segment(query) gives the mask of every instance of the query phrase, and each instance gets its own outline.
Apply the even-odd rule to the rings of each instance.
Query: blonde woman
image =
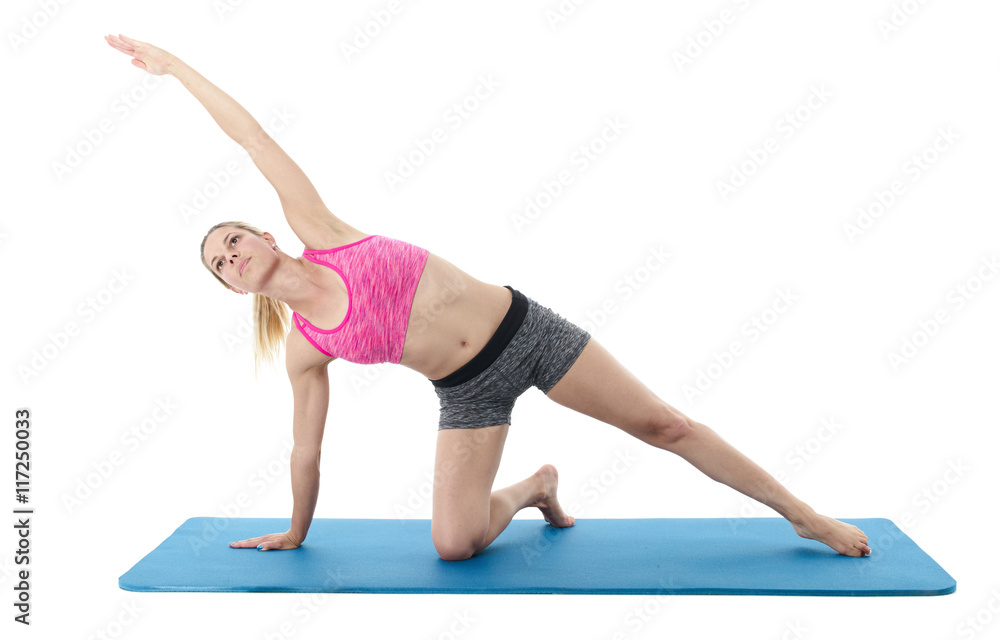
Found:
[[[523,481],[496,491],[492,489],[516,398],[533,385],[555,402],[620,429],[650,445],[676,454],[711,478],[765,504],[787,519],[799,536],[820,541],[845,556],[869,555],[868,537],[856,527],[819,514],[709,428],[668,405],[628,371],[583,329],[513,288],[480,281],[443,258],[402,240],[365,233],[330,213],[306,175],[242,106],[177,57],[152,45],[121,36],[105,36],[109,45],[132,58],[132,64],[154,75],[172,74],[198,99],[227,135],[243,146],[278,194],[289,227],[306,248],[300,257],[282,251],[271,234],[239,221],[213,225],[201,243],[201,261],[221,284],[238,295],[254,294],[257,340],[254,360],[271,360],[285,340],[285,367],[293,389],[294,406],[291,472],[294,503],[289,530],[231,543],[232,548],[294,549],[305,541],[317,502],[322,441],[329,400],[328,365],[338,359],[364,364],[389,362],[415,369],[429,380],[440,400],[431,531],[434,547],[443,560],[465,560],[491,544],[521,508],[537,507],[551,526],[568,527],[575,523],[557,501],[557,470],[547,463]]]

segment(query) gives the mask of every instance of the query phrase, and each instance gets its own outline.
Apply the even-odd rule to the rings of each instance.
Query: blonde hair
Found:
[[[272,364],[279,351],[290,325],[289,307],[283,302],[255,292],[253,308],[255,338],[254,343],[254,364],[255,376],[257,375],[259,364],[262,360]],[[238,221],[219,222],[208,230],[201,243],[200,254],[202,263],[219,282],[228,289],[233,289],[204,260],[204,247],[209,234],[223,226],[231,226],[263,237],[263,231],[249,224]]]

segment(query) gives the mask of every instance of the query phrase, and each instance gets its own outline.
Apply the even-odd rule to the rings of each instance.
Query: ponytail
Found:
[[[285,303],[261,294],[254,294],[254,328],[255,332],[254,351],[254,357],[255,377],[258,370],[260,361],[264,360],[272,365],[289,330],[289,308]]]

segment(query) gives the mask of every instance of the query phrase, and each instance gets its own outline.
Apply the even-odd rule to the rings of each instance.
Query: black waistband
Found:
[[[459,385],[473,378],[492,364],[507,346],[522,323],[526,314],[528,306],[527,298],[520,292],[507,285],[503,285],[512,292],[512,298],[510,306],[499,326],[482,350],[468,362],[457,370],[441,379],[431,381],[435,387],[450,387]]]

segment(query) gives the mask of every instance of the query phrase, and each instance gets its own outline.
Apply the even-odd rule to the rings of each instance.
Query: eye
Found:
[[[240,236],[236,235],[230,240],[230,246],[232,246],[239,237]],[[216,266],[218,271],[221,267],[221,263],[222,265],[223,260],[219,260]]]

